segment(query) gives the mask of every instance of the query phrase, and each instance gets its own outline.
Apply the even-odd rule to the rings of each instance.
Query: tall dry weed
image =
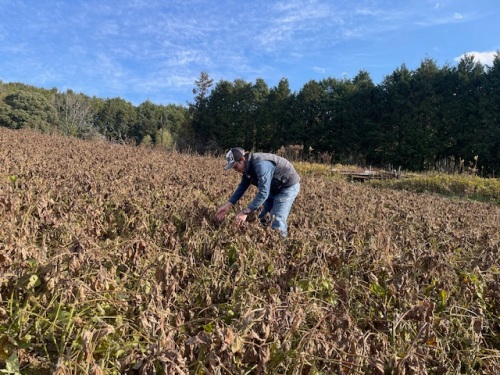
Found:
[[[285,241],[276,233],[251,222],[239,229],[214,220],[215,211],[228,197],[238,182],[236,174],[222,172],[223,159],[90,142],[0,128],[0,358],[3,368],[17,365],[20,373],[211,374],[497,374],[500,368],[500,323],[499,206],[353,184],[331,176],[325,169],[316,173],[299,164],[303,187],[290,216],[289,236]]]

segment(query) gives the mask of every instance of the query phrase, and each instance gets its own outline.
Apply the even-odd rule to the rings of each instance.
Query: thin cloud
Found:
[[[316,1],[309,1],[307,2],[295,0],[296,1],[279,2],[268,9],[269,13],[266,18],[267,27],[263,27],[262,31],[257,35],[256,39],[262,47],[268,50],[287,48],[292,44],[296,46],[301,45],[309,40],[307,36],[308,33],[318,34],[321,27],[325,28],[325,24],[319,21],[332,20],[331,14],[331,10],[328,5],[319,3]]]
[[[0,0],[0,54],[6,58],[0,60],[0,80],[17,81],[47,87],[66,87],[102,97],[123,96],[137,104],[145,98],[164,100],[177,97],[192,97],[191,90],[201,71],[207,71],[214,80],[254,80],[260,77],[270,84],[277,83],[283,77],[287,77],[294,92],[312,77],[336,72],[354,77],[360,69],[368,71],[375,82],[400,64],[416,65],[432,50],[441,61],[450,61],[465,50],[488,51],[496,47],[483,45],[499,28],[493,20],[496,1],[488,0],[490,6],[477,7],[465,0],[360,0],[355,2],[323,0],[255,0],[251,2],[239,2],[232,0],[191,0],[175,1],[153,0],[105,0],[71,1],[47,0],[30,7],[34,0],[19,2]],[[479,40],[480,46],[465,44],[462,40]],[[492,57],[480,56],[481,61],[492,62]],[[449,26],[453,27],[453,43],[451,43]],[[400,39],[404,36],[406,42],[402,45]]]
[[[315,66],[311,69],[317,73],[323,74],[326,73],[327,70],[326,69],[322,67]]]

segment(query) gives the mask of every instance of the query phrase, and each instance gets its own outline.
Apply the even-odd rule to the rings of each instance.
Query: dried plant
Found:
[[[238,228],[214,220],[215,211],[228,197],[239,180],[236,174],[222,172],[224,160],[152,149],[85,141],[0,128],[0,371],[9,368],[23,374],[487,374],[500,374],[500,288],[499,241],[500,205],[481,203],[350,183],[331,174],[330,169],[297,163],[303,187],[290,216],[289,237],[284,241],[277,233],[254,222]]]

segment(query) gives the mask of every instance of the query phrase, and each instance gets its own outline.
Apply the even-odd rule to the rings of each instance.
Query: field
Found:
[[[241,228],[232,227],[233,212],[225,223],[214,221],[215,210],[228,199],[239,179],[237,173],[223,171],[224,159],[79,140],[0,128],[0,373],[25,374],[453,374],[500,374],[500,206],[495,202],[480,202],[353,183],[331,173],[328,167],[297,162],[302,188],[289,219],[289,237],[284,241],[278,234],[251,221]]]

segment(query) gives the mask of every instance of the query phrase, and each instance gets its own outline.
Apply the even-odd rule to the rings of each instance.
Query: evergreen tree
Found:
[[[477,132],[476,142],[478,143],[478,157],[480,164],[486,166],[483,172],[488,175],[500,176],[500,52],[497,52],[493,61],[493,65],[487,69],[484,86],[483,100],[480,111],[483,117],[484,126],[482,134]]]
[[[324,99],[320,102],[322,125],[315,126],[313,134],[316,140],[315,145],[315,150],[323,152],[325,151],[334,152],[336,162],[344,162],[348,160],[352,149],[356,147],[353,143],[356,137],[355,135],[356,131],[354,123],[355,112],[349,103],[353,88],[351,81],[344,79],[327,78],[321,81],[320,84],[324,92]]]
[[[456,70],[457,82],[456,99],[457,97],[454,127],[452,133],[455,141],[452,146],[451,151],[452,155],[457,159],[463,158],[467,163],[471,163],[475,156],[480,152],[483,154],[482,150],[478,150],[477,137],[481,138],[484,134],[484,124],[482,120],[481,105],[481,101],[484,96],[484,67],[471,56],[465,55],[460,61]]]
[[[353,87],[351,94],[345,103],[349,105],[349,111],[351,114],[351,136],[349,140],[350,146],[349,151],[351,155],[350,159],[355,163],[362,164],[366,164],[374,145],[370,137],[371,132],[375,127],[376,119],[375,90],[375,86],[368,72],[362,70],[352,79]]]
[[[251,149],[255,150],[258,149],[270,150],[269,136],[271,136],[270,131],[271,114],[268,109],[267,104],[270,93],[270,90],[266,82],[262,79],[257,79],[255,83],[252,87],[252,94],[251,101],[249,108],[249,122],[252,130],[251,136]]]
[[[188,146],[190,146],[199,151],[205,151],[210,140],[214,141],[212,128],[213,122],[209,114],[208,106],[209,96],[213,82],[213,81],[205,71],[200,72],[200,78],[195,83],[196,87],[192,90],[195,97],[195,102],[190,104],[189,105],[189,111],[190,121],[189,121],[186,129],[184,129],[183,135]]]
[[[317,148],[318,139],[318,135],[323,134],[324,126],[324,120],[325,112],[324,107],[327,97],[326,92],[321,84],[317,81],[311,80],[302,87],[297,96],[297,100],[295,104],[297,113],[296,121],[291,130],[291,143],[302,146],[304,156],[308,156],[311,149]]]
[[[257,142],[259,148],[264,150],[275,151],[284,145],[290,144],[290,134],[294,118],[292,114],[294,97],[291,92],[288,80],[284,78],[280,80],[277,86],[270,89],[266,101],[263,103],[265,116],[261,125]]]
[[[378,154],[377,163],[389,163],[407,168],[413,168],[418,167],[418,161],[416,162],[415,157],[418,157],[412,143],[410,128],[413,125],[412,118],[414,110],[413,104],[407,99],[411,96],[412,84],[412,73],[403,65],[384,79],[381,86],[381,95],[378,108],[381,114],[378,126],[373,135],[378,146],[377,150]]]
[[[409,164],[413,169],[418,170],[429,169],[433,167],[436,161],[438,150],[437,130],[439,119],[439,98],[436,92],[439,72],[439,70],[435,62],[430,59],[424,59],[412,77],[412,88],[408,101],[412,106],[412,113],[409,124],[407,137],[411,146],[407,147],[411,150],[411,160]]]

